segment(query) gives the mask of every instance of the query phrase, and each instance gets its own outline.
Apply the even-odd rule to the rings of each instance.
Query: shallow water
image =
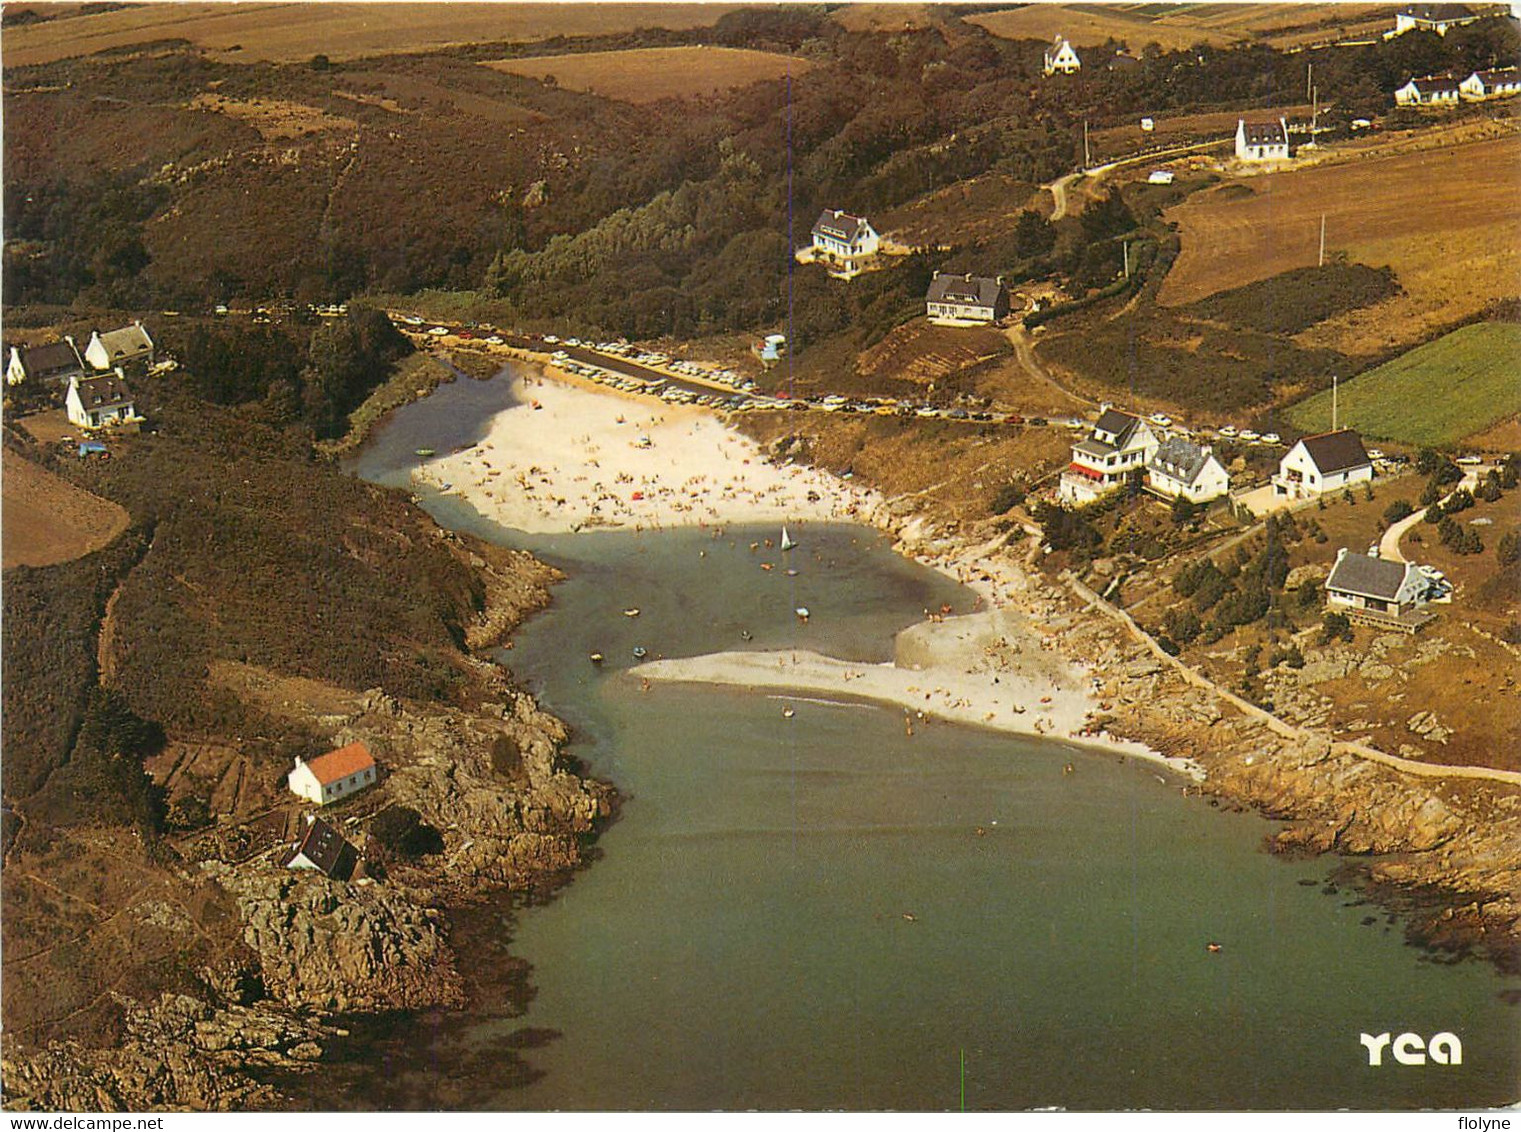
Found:
[[[428,1082],[467,1074],[472,1107],[528,1109],[632,1109],[1413,1108],[1498,1105],[1521,1094],[1517,1010],[1498,997],[1519,984],[1475,962],[1443,966],[1403,943],[1399,924],[1349,893],[1322,890],[1333,861],[1284,861],[1261,852],[1271,822],[1215,810],[1145,764],[1060,744],[936,724],[906,735],[900,709],[788,700],[734,690],[657,685],[645,691],[626,672],[637,644],[654,656],[796,645],[863,662],[887,659],[892,633],[943,602],[968,610],[971,594],[893,554],[875,531],[810,526],[791,555],[748,545],[776,532],[738,530],[511,538],[567,571],[552,608],[521,629],[504,660],[577,733],[572,752],[626,796],[622,815],[600,840],[601,858],[548,905],[522,912],[511,950],[531,963],[534,995],[523,1017],[495,1016],[486,1003],[467,1021],[463,1041],[438,1042],[417,1030],[416,1095],[439,1098]],[[496,384],[456,383],[404,412],[362,461],[372,479],[406,463],[402,454],[468,434]],[[1464,1043],[1462,1066],[1370,1066],[1359,1033],[1454,1031]],[[493,533],[455,499],[428,502],[443,521]],[[814,613],[806,626],[791,614],[802,603]]]

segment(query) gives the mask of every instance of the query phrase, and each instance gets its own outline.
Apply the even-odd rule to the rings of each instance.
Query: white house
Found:
[[[1433,595],[1435,587],[1432,579],[1415,564],[1383,560],[1375,555],[1365,555],[1342,548],[1325,585],[1328,609],[1345,614],[1353,622],[1414,632],[1434,617],[1434,613],[1423,608]]]
[[[333,879],[346,880],[350,878],[358,862],[358,852],[335,828],[319,817],[308,814],[300,837],[288,847],[280,862],[283,867],[316,870]]]
[[[84,376],[84,366],[72,338],[66,335],[62,340],[36,346],[12,346],[6,370],[6,383],[13,386],[28,381],[67,381],[72,378]]]
[[[346,798],[374,784],[376,780],[376,763],[364,743],[356,742],[308,761],[297,757],[295,767],[288,775],[289,788],[295,794],[319,805]]]
[[[1515,66],[1496,70],[1475,71],[1459,84],[1459,92],[1464,99],[1475,100],[1512,96],[1521,91],[1521,73]]]
[[[1122,484],[1127,474],[1145,467],[1158,450],[1158,440],[1141,418],[1106,406],[1088,438],[1072,446],[1071,462],[1060,478],[1058,493],[1063,502],[1080,505],[1092,502]]]
[[[1289,159],[1289,143],[1287,123],[1283,117],[1271,120],[1249,121],[1243,118],[1238,120],[1235,142],[1235,155],[1238,160],[1249,162],[1263,162]]]
[[[1450,76],[1427,76],[1411,79],[1394,93],[1396,104],[1400,106],[1450,106],[1458,104],[1460,97],[1459,82]]]
[[[1162,440],[1147,466],[1149,486],[1155,491],[1170,498],[1183,497],[1194,503],[1202,503],[1225,495],[1229,489],[1229,474],[1209,447],[1196,445],[1183,436],[1175,435]]]
[[[934,275],[926,296],[926,313],[931,320],[942,324],[991,323],[1008,316],[1009,311],[1009,295],[1001,277],[994,278],[976,277],[970,274],[944,274],[937,271]]]
[[[1448,3],[1409,5],[1396,12],[1394,31],[1385,33],[1386,39],[1412,31],[1433,31],[1442,36],[1451,28],[1466,25],[1487,17],[1485,13],[1476,13],[1465,5]]]
[[[1081,61],[1071,43],[1063,35],[1056,35],[1052,45],[1044,51],[1044,74],[1050,76],[1057,73],[1068,74],[1078,73],[1081,67]]]
[[[822,213],[812,229],[812,247],[816,257],[826,263],[831,274],[848,279],[860,274],[868,260],[876,254],[881,240],[866,218],[826,209]]]
[[[84,353],[84,358],[97,372],[106,372],[116,368],[140,367],[144,370],[154,363],[154,344],[140,320],[131,325],[103,333],[94,331]]]
[[[68,419],[80,428],[93,429],[136,419],[136,413],[131,393],[120,370],[108,375],[83,378],[76,376],[70,378],[65,404]]]
[[[1278,473],[1272,480],[1275,496],[1296,500],[1308,499],[1373,478],[1372,464],[1357,433],[1352,430],[1340,430],[1302,438],[1281,459]]]

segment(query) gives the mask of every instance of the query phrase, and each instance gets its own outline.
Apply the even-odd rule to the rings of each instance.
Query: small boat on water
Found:
[[[790,537],[790,536],[784,524],[782,529],[780,542],[779,545],[781,550],[788,551],[796,547],[798,543]]]
[[[742,630],[740,635],[742,640],[749,641],[753,639],[753,634],[747,630]]]
[[[593,651],[589,658],[592,664],[597,665],[603,664],[604,657],[602,653]]]
[[[623,610],[623,615],[630,618],[638,617],[640,614],[640,609],[636,607],[631,607]]]
[[[790,719],[794,717],[795,713],[794,708],[788,707],[783,710],[783,718]]]
[[[790,568],[786,571],[786,575],[790,577],[794,577],[798,576],[799,572],[796,568]]]
[[[435,449],[429,448],[419,448],[415,450],[415,455],[425,458],[435,456]]]
[[[809,620],[810,616],[810,610],[806,607],[797,607],[795,610],[795,614],[800,620],[805,622]]]
[[[647,655],[647,649],[642,646],[635,646],[632,651],[632,654],[635,659],[644,659]]]

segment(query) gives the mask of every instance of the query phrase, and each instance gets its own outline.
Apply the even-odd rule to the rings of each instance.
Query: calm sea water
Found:
[[[899,710],[662,684],[646,689],[626,673],[635,645],[668,657],[724,649],[805,647],[865,662],[889,657],[892,633],[944,602],[970,609],[971,594],[892,554],[876,532],[854,527],[802,527],[791,578],[778,551],[749,545],[777,532],[733,530],[527,538],[492,530],[455,499],[428,502],[442,521],[529,547],[568,572],[551,608],[524,627],[503,659],[577,734],[572,752],[626,795],[622,815],[600,841],[601,858],[547,905],[522,911],[511,951],[532,963],[533,997],[521,1017],[484,1002],[445,1039],[419,1026],[414,1058],[391,1059],[384,1073],[409,1078],[412,1104],[449,1095],[432,1083],[468,1075],[471,1106],[498,1109],[1116,1109],[1392,1109],[1497,1105],[1521,1096],[1521,1013],[1501,997],[1521,985],[1476,962],[1443,966],[1405,944],[1394,918],[1325,883],[1333,862],[1277,860],[1261,851],[1270,822],[1216,810],[1137,761],[943,724],[905,731]],[[506,406],[502,383],[459,382],[401,413],[358,463],[358,474],[392,483],[415,447],[446,448],[478,437],[481,415]],[[1449,1031],[1463,1040],[1462,1066],[1369,1067],[1359,1033]],[[790,612],[801,603],[814,613],[805,627]]]

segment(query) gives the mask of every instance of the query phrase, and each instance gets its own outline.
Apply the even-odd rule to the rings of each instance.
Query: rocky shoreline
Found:
[[[269,1081],[303,1078],[321,1064],[330,1046],[348,1039],[354,1020],[427,1011],[455,1011],[465,1003],[471,979],[451,940],[451,915],[501,893],[546,894],[586,862],[588,848],[616,811],[617,795],[608,784],[583,776],[562,751],[569,732],[492,662],[464,656],[473,692],[466,707],[408,704],[375,690],[355,696],[342,716],[324,719],[339,742],[363,741],[385,752],[385,777],[366,808],[327,815],[366,852],[366,874],[347,884],[277,865],[277,845],[240,864],[215,858],[180,862],[185,875],[211,878],[235,900],[243,931],[239,957],[221,968],[202,970],[200,994],[164,994],[154,1003],[119,1000],[125,1021],[115,1049],[90,1048],[68,1041],[28,1050],[6,1042],[3,1060],[5,1106],[16,1111],[225,1111],[288,1108],[295,1099]],[[465,635],[473,651],[490,647],[530,612],[548,603],[547,583],[559,575],[526,554],[478,545],[467,550],[485,585],[486,608]],[[383,806],[407,807],[440,838],[439,850],[413,859],[386,852],[359,824]]]
[[[1266,841],[1270,852],[1341,855],[1342,873],[1383,906],[1406,916],[1409,941],[1452,956],[1477,955],[1507,973],[1521,972],[1521,866],[1514,849],[1521,841],[1521,790],[1505,783],[1458,777],[1417,777],[1342,751],[1330,738],[1292,725],[1275,728],[1161,663],[1150,649],[1068,589],[1044,578],[1032,564],[1038,539],[1017,556],[990,524],[966,532],[939,527],[934,517],[893,503],[875,510],[871,520],[897,540],[895,549],[980,590],[994,607],[1007,603],[1020,611],[1043,641],[1086,669],[1105,712],[1094,720],[1110,734],[1143,744],[1164,756],[1187,759],[1203,773],[1201,781],[1180,787],[1228,807],[1252,810],[1286,825]],[[1346,662],[1331,649],[1306,652],[1307,664]]]

